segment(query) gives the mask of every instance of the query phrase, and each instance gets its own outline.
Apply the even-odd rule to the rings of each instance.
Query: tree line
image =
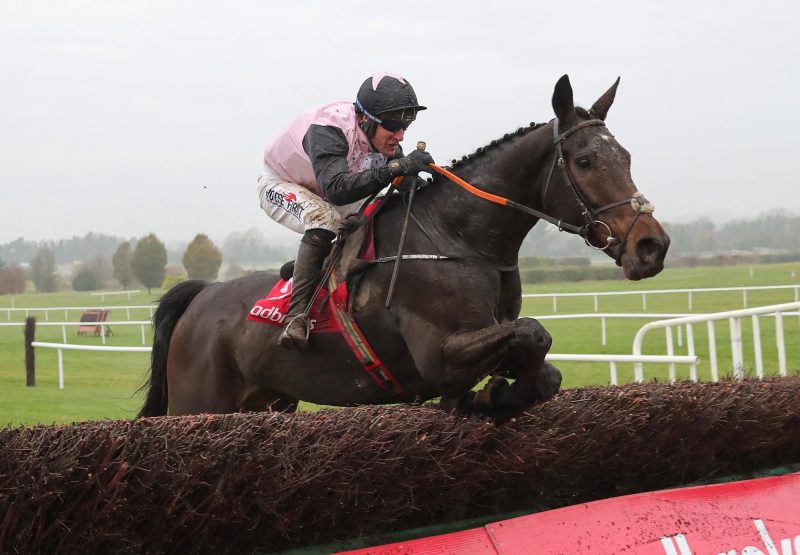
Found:
[[[112,276],[126,291],[135,281],[147,288],[148,292],[165,284],[167,275],[167,251],[163,242],[154,234],[149,234],[136,241],[135,247],[126,241],[118,245],[111,259],[110,266],[102,255],[80,263],[75,270],[71,284],[75,291],[90,291],[102,288]],[[26,290],[26,280],[30,280],[37,292],[52,292],[61,289],[54,250],[50,244],[43,244],[38,247],[26,268],[19,264],[7,264],[0,258],[0,294],[20,294]],[[198,234],[186,248],[181,261],[186,274],[175,274],[172,283],[186,279],[216,280],[223,258],[222,253],[206,235]]]
[[[27,241],[22,238],[0,245],[0,294],[19,293],[25,290],[26,280],[31,281],[37,291],[54,291],[60,287],[56,265],[80,261],[73,273],[72,286],[79,290],[97,289],[114,279],[125,289],[135,281],[148,289],[172,284],[181,279],[189,278],[216,279],[223,259],[228,266],[223,279],[238,277],[257,268],[274,268],[295,256],[296,241],[288,240],[281,244],[270,243],[258,227],[246,231],[228,234],[220,250],[207,236],[200,234],[184,248],[169,250],[153,233],[139,239],[124,239],[91,232],[83,237],[41,242]],[[762,213],[752,219],[735,219],[722,224],[715,224],[707,217],[684,223],[663,223],[672,241],[668,258],[721,252],[766,250],[795,253],[800,252],[797,238],[800,234],[800,216],[784,210]],[[580,239],[541,222],[528,234],[519,253],[524,257],[606,256],[585,246]],[[185,275],[167,264],[183,263]]]
[[[723,252],[768,250],[782,252],[800,252],[800,246],[797,239],[800,235],[800,216],[784,210],[778,210],[761,214],[751,219],[735,219],[722,224],[716,224],[708,218],[701,218],[685,223],[661,222],[672,240],[668,257],[696,255]],[[571,256],[606,256],[585,246],[580,239],[542,222],[535,226],[524,241],[520,255],[525,256],[550,256],[554,257]]]

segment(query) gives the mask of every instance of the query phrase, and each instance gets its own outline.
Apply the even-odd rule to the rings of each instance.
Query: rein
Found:
[[[580,206],[586,223],[582,226],[566,223],[543,212],[508,199],[482,190],[470,184],[446,169],[434,164],[429,165],[432,169],[455,183],[474,195],[496,204],[510,207],[551,223],[561,231],[566,231],[581,236],[589,247],[599,250],[604,250],[614,245],[620,245],[620,257],[634,224],[642,213],[653,213],[654,206],[639,192],[630,197],[610,203],[595,209],[574,181],[565,160],[562,144],[569,136],[581,129],[591,126],[605,126],[605,122],[597,118],[581,122],[559,134],[559,119],[554,117],[553,140],[555,147],[555,156],[549,172],[545,188],[546,194],[556,165],[562,170],[568,184]],[[599,214],[626,204],[630,204],[635,213],[628,226],[622,239],[613,236],[610,226],[599,218]],[[608,233],[607,244],[601,247],[593,245],[588,236],[591,228],[597,225],[605,227]]]
[[[503,197],[484,191],[470,184],[448,170],[435,164],[428,164],[431,168],[463,188],[472,194],[486,200],[503,206],[507,206],[544,220],[556,226],[561,230],[565,230],[569,232],[584,236],[586,231],[587,226],[580,227],[564,222],[545,213]]]

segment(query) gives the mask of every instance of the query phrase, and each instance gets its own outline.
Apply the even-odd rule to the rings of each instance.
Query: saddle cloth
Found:
[[[257,301],[248,314],[247,320],[266,323],[281,327],[286,325],[285,316],[289,308],[293,279],[285,280],[281,279],[272,289],[266,298]],[[328,290],[323,287],[315,300],[309,315],[311,333],[340,332],[339,327],[327,301]]]

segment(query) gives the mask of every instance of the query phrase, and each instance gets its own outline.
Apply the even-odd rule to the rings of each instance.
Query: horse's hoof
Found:
[[[559,369],[546,361],[542,366],[537,383],[537,397],[536,402],[538,403],[546,401],[554,397],[559,392],[562,381],[562,375]]]
[[[498,376],[493,376],[482,389],[475,394],[474,400],[474,404],[481,407],[485,407],[489,408],[494,406],[494,401],[497,391],[509,386],[509,382],[505,378]]]

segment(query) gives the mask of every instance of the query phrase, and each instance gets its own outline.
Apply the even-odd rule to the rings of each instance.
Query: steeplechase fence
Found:
[[[170,417],[0,429],[0,515],[0,553],[245,553],[281,551],[477,518],[535,512],[612,497],[800,464],[800,377],[675,384],[655,383],[569,389],[500,427],[478,418],[466,418],[424,406],[366,407],[292,414],[264,413]]]

